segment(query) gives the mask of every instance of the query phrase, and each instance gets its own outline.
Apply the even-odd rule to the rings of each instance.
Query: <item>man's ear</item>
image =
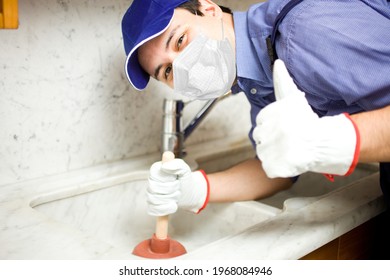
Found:
[[[205,15],[207,15],[220,18],[220,16],[221,18],[223,13],[220,7],[216,4],[210,0],[198,0],[200,4],[199,10]]]

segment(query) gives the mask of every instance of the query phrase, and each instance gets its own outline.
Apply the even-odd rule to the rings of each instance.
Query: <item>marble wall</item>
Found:
[[[125,53],[123,48],[120,25],[122,16],[131,1],[121,0],[115,1],[103,0],[19,0],[19,18],[20,24],[18,30],[0,30],[0,186],[21,181],[134,157],[158,151],[160,147],[162,104],[164,97],[175,98],[169,88],[152,81],[144,93],[140,93],[132,89],[124,74]],[[249,106],[244,96],[240,94],[220,102],[188,140],[188,144],[217,139],[233,134],[247,134],[249,127]],[[226,1],[217,2],[235,9],[244,10],[252,1]],[[185,118],[190,119],[201,103],[200,102],[188,107]]]

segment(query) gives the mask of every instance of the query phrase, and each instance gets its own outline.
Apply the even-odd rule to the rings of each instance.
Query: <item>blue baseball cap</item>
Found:
[[[144,71],[139,62],[138,57],[138,48],[148,41],[156,37],[165,31],[168,27],[171,21],[175,8],[188,0],[134,0],[133,2],[124,15],[122,21],[122,31],[125,50],[127,57],[125,65],[125,71],[128,79],[135,89],[140,90],[145,89],[149,81],[150,77],[148,73]]]

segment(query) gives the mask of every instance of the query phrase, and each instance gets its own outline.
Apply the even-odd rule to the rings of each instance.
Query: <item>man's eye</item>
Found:
[[[167,80],[172,70],[172,65],[171,64],[165,69],[164,76],[166,80]]]
[[[180,48],[183,42],[184,38],[185,35],[183,34],[184,35],[180,36],[177,42],[177,49],[180,50]]]

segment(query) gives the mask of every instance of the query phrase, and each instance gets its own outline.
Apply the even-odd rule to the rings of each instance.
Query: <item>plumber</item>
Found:
[[[271,195],[292,185],[300,174],[310,171],[324,174],[331,179],[334,175],[345,176],[353,172],[357,162],[380,162],[380,181],[385,199],[390,188],[390,162],[390,136],[390,3],[385,0],[331,0],[327,1],[309,0],[271,0],[253,5],[246,12],[234,12],[209,0],[134,0],[122,19],[123,40],[127,57],[125,69],[128,78],[134,89],[143,90],[151,77],[173,88],[175,92],[197,99],[214,99],[231,90],[235,93],[244,92],[251,105],[250,111],[252,126],[249,136],[258,157],[243,162],[227,170],[207,175],[201,170],[192,171],[181,158],[167,163],[156,162],[151,166],[148,191],[148,211],[150,215],[161,216],[173,213],[179,208],[198,213],[210,202],[225,202],[257,199]]]

